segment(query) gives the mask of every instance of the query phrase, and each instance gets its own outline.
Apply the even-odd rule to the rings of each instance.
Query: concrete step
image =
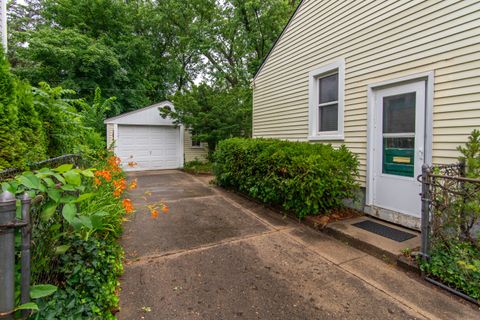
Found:
[[[407,251],[419,248],[421,244],[420,232],[406,228],[367,216],[363,216],[355,218],[339,221],[327,224],[323,230],[326,233],[358,249],[391,263],[398,263],[398,259]],[[403,242],[399,242],[360,228],[353,225],[359,222],[368,220],[399,230],[415,235],[414,237]]]

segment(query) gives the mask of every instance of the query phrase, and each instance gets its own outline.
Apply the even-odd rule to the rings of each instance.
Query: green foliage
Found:
[[[212,173],[212,163],[208,162],[204,162],[197,160],[192,160],[194,161],[187,162],[184,164],[184,168],[183,169],[187,172],[194,173],[192,174],[207,173]]]
[[[479,301],[480,303],[480,232],[478,228],[480,221],[480,130],[474,130],[469,137],[466,144],[457,148],[463,155],[459,158],[465,165],[465,176],[470,179],[461,180],[448,171],[442,171],[438,166],[434,172],[439,175],[435,180],[431,194],[433,198],[430,241],[431,245],[428,259],[420,261],[421,269],[431,276]],[[452,175],[448,179],[440,178],[444,175]]]
[[[113,156],[108,151],[101,151],[95,155],[91,155],[95,166],[101,170],[75,168],[70,164],[65,164],[53,169],[45,168],[32,172],[24,172],[11,181],[2,183],[2,190],[9,191],[18,195],[26,192],[33,199],[32,212],[32,281],[36,284],[43,284],[31,292],[36,297],[39,310],[33,315],[37,319],[113,319],[111,312],[119,303],[116,295],[117,279],[122,270],[121,260],[123,253],[117,241],[122,231],[122,220],[126,212],[122,202],[121,195],[124,189],[117,194],[119,186],[125,185],[124,175]],[[52,285],[58,286],[58,290],[51,296],[41,298],[38,292],[52,291]],[[95,176],[94,172],[102,173],[107,177],[102,180]],[[25,309],[30,306],[20,306]]]
[[[25,150],[22,155],[24,160],[28,163],[41,161],[47,159],[47,148],[48,140],[42,122],[34,105],[34,99],[31,86],[24,82],[17,82],[17,95],[18,115],[21,140],[26,146]]]
[[[278,205],[297,214],[300,218],[308,215],[325,214],[331,209],[342,205],[342,200],[354,197],[354,192],[358,186],[356,179],[358,172],[358,159],[345,146],[335,149],[330,145],[282,141],[271,139],[245,139],[235,138],[220,142],[214,156],[214,172],[218,185],[238,190],[266,203]]]
[[[69,98],[74,94],[74,91],[65,89],[58,87],[53,88],[45,83],[40,83],[40,87],[33,89],[35,107],[43,124],[45,130],[48,137],[47,153],[50,158],[64,154],[83,152],[90,152],[98,149],[104,147],[103,139],[99,133],[85,124],[83,115],[77,111],[76,106],[86,105],[82,100],[73,99]]]
[[[92,238],[85,240],[73,236],[65,240],[70,245],[69,254],[61,255],[58,268],[65,280],[64,286],[54,294],[39,303],[41,319],[115,319],[111,312],[118,306],[118,299],[116,292],[118,285],[118,277],[123,271],[121,260],[123,256],[123,251],[117,243],[102,239]]]
[[[464,147],[460,146],[456,149],[462,153],[462,155],[460,158],[461,161],[465,162],[466,168],[466,176],[472,178],[480,178],[480,130],[477,129],[473,130],[468,139],[469,140]]]
[[[228,90],[216,90],[204,84],[198,86],[194,86],[190,92],[184,93],[177,93],[173,98],[175,110],[162,109],[160,113],[164,116],[168,115],[175,119],[177,123],[181,123],[195,132],[196,137],[201,141],[207,142],[210,151],[214,151],[218,142],[224,139],[241,136],[250,137],[251,119],[250,107],[251,103],[251,90],[243,88],[236,88]]]
[[[249,136],[252,104],[250,81],[300,0],[231,0],[227,1],[205,0],[180,1],[176,0],[149,1],[85,0],[28,0],[26,6],[16,2],[9,7],[11,24],[10,33],[11,44],[10,57],[15,74],[35,85],[42,81],[76,91],[79,97],[91,104],[94,99],[97,86],[109,96],[118,97],[106,112],[108,116],[140,108],[165,99],[173,94],[184,111],[173,114],[179,122],[196,115],[183,102],[189,100],[202,107],[202,114],[187,124],[209,139],[212,151],[219,140],[234,136]],[[200,82],[208,89],[198,89],[194,84]],[[206,105],[204,95],[209,97]],[[226,124],[217,123],[224,119]]]
[[[49,27],[38,30],[30,35],[28,47],[19,47],[17,59],[25,63],[17,63],[14,71],[21,79],[28,79],[30,83],[36,85],[41,82],[47,82],[73,90],[82,97],[92,96],[96,86],[111,88],[116,81],[123,81],[127,77],[122,73],[120,64],[115,53],[106,44],[100,43],[72,29],[59,29]]]
[[[466,294],[480,302],[480,246],[476,246],[468,242],[450,240],[447,242],[441,241],[435,242],[427,261],[420,260],[422,270],[433,276],[448,285]]]
[[[3,54],[0,49],[0,170],[13,166],[23,165],[21,152],[24,148],[24,146],[20,139],[20,135],[18,131],[18,110],[16,98],[16,83],[15,79],[11,74],[9,70],[10,67]]]
[[[15,78],[10,72],[7,61],[0,56],[0,170],[13,167],[24,168],[29,164],[64,154],[73,153],[89,153],[105,146],[103,134],[103,120],[106,112],[116,98],[103,99],[98,89],[92,106],[81,99],[71,99],[75,92],[57,87],[53,88],[45,83],[41,83],[39,88],[33,88],[28,84]],[[80,113],[77,109],[83,109]]]
[[[105,136],[105,126],[103,122],[106,118],[107,112],[113,108],[113,104],[116,99],[115,97],[111,97],[107,99],[103,99],[101,90],[98,86],[95,91],[95,95],[92,104],[84,103],[81,104],[82,108],[83,123],[88,127],[92,128],[98,133],[102,135],[102,137]]]

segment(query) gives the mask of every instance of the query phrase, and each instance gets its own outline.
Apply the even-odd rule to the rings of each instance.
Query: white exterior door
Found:
[[[416,179],[421,173],[421,167],[424,162],[425,142],[425,80],[413,83],[405,84],[375,91],[375,96],[373,112],[374,127],[372,156],[373,160],[373,189],[372,200],[375,207],[386,209],[420,218],[421,214],[421,203],[420,199],[421,185]]]
[[[150,126],[128,125],[118,125],[118,134],[116,142],[116,154],[121,160],[124,169],[128,171],[135,170],[170,169],[181,167],[182,150],[180,135],[180,130],[178,127],[166,126]],[[135,167],[128,166],[129,161],[137,163]]]

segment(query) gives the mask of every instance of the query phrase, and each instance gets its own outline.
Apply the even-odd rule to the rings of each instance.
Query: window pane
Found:
[[[334,105],[331,105],[319,107],[319,130],[320,132],[325,131],[337,131],[338,129],[338,105],[336,104],[332,104]]]
[[[319,78],[319,103],[324,103],[338,100],[338,74],[334,74],[321,78]]]
[[[416,92],[386,97],[383,98],[383,133],[415,133],[415,108]]]
[[[415,138],[411,137],[396,137],[392,138],[383,138],[383,168],[382,172],[386,174],[410,177],[414,177],[414,172],[415,152],[414,146],[415,142]]]

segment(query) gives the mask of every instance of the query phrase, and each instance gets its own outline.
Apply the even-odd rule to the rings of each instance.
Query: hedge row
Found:
[[[337,149],[327,144],[314,144],[299,142],[293,142],[270,139],[246,139],[234,138],[220,142],[214,155],[214,172],[217,183],[221,186],[235,189],[263,202],[281,206],[285,209],[293,212],[301,218],[307,215],[325,214],[331,209],[342,205],[342,199],[352,198],[358,186],[356,179],[358,175],[358,158],[344,146]]]

